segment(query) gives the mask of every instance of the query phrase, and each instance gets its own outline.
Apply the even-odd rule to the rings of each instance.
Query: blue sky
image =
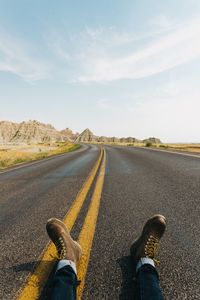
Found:
[[[69,127],[75,131],[81,131],[88,127],[97,135],[122,136],[133,136],[139,138],[145,138],[151,136],[159,137],[165,142],[200,142],[200,123],[199,119],[200,105],[200,87],[199,83],[200,73],[200,1],[188,0],[150,0],[126,0],[122,1],[116,0],[88,1],[48,0],[0,0],[0,120],[11,120],[19,122],[23,120],[36,119],[43,122],[52,124],[58,129]]]

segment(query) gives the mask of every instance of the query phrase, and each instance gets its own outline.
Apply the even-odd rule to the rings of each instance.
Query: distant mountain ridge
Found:
[[[123,138],[112,137],[100,136],[100,137],[93,134],[91,130],[88,128],[87,128],[76,138],[75,142],[111,142],[130,143],[141,143],[139,142],[145,143],[160,144],[162,143],[160,139],[159,138],[151,137],[147,139],[143,140],[140,140],[133,137],[126,137],[128,138],[121,137]]]
[[[30,120],[26,122],[17,123],[8,121],[0,121],[0,144],[5,144],[9,143],[14,144],[32,144],[43,143],[66,142],[68,141],[73,142],[97,142],[108,143],[113,142],[128,143],[137,143],[141,142],[146,143],[159,144],[163,143],[157,138],[153,137],[143,140],[139,140],[133,137],[124,137],[120,138],[114,137],[98,136],[94,135],[89,128],[85,129],[81,134],[75,133],[69,128],[59,131],[54,128],[51,124],[46,124],[39,122],[35,120]]]
[[[64,130],[60,131],[56,130],[52,125],[39,122],[35,120],[31,120],[26,122],[16,123],[8,121],[0,121],[0,144],[12,143],[15,144],[27,144],[42,143],[63,142],[68,141],[72,141],[78,136],[75,134],[68,128]]]

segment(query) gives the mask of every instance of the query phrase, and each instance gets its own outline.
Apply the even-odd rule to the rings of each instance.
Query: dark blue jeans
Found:
[[[148,264],[143,264],[139,269],[136,276],[136,299],[139,300],[162,300],[164,299],[162,293],[159,282],[159,277],[157,271],[152,265]]]
[[[148,264],[144,264],[137,272],[136,281],[136,300],[162,300],[164,299],[160,288],[159,281],[158,273],[154,267]],[[65,266],[56,272],[53,281],[53,287],[51,295],[51,300],[76,300],[77,277],[73,270],[70,266]]]
[[[78,284],[77,277],[74,271],[71,266],[65,266],[57,271],[54,276],[52,287],[52,290],[50,299],[53,300],[75,300],[76,298],[76,289]]]

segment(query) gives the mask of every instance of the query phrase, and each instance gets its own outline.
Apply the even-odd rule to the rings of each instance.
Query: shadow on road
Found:
[[[121,269],[122,275],[121,292],[120,290],[119,300],[134,300],[135,298],[135,273],[133,265],[132,267],[130,256],[124,256],[117,260],[117,262]],[[15,272],[21,272],[25,271],[30,272],[32,273],[35,268],[35,267],[39,264],[37,263],[44,264],[44,268],[49,268],[49,261],[31,261],[33,262],[29,262],[12,266],[11,269]],[[54,264],[54,267],[50,274],[50,275],[46,284],[42,291],[41,296],[40,294],[39,300],[45,300],[49,299],[49,296],[51,292],[53,275],[57,264]]]
[[[21,264],[15,265],[9,268],[13,271],[17,273],[19,272],[26,271],[32,272],[38,262],[39,261],[31,261],[33,262],[29,262]]]
[[[12,266],[10,269],[17,273],[23,272],[32,274],[36,268],[39,263],[40,265],[43,270],[46,269],[50,270],[50,274],[48,278],[48,280],[45,285],[42,289],[41,296],[40,294],[39,300],[45,300],[49,299],[49,297],[51,290],[52,287],[51,286],[54,273],[57,266],[57,265],[55,262],[53,268],[52,267],[52,261],[33,261],[29,262]],[[40,276],[37,276],[37,271],[35,274],[38,278],[39,282],[41,280]]]
[[[135,298],[135,268],[132,266],[130,256],[124,256],[117,260],[117,262],[120,266],[122,273],[122,280],[121,289],[119,297],[120,300],[134,300]]]

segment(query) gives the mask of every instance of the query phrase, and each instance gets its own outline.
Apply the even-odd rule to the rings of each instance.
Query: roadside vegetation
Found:
[[[66,143],[60,143],[52,146],[48,145],[40,144],[42,145],[37,145],[25,146],[20,148],[19,146],[13,147],[15,146],[9,147],[1,147],[0,150],[0,169],[2,169],[18,164],[31,161],[43,159],[51,156],[65,153],[70,152],[76,150],[80,148],[80,144]]]
[[[148,142],[144,145],[147,147],[152,147],[154,145],[150,142]]]
[[[173,150],[185,151],[190,152],[200,153],[200,144],[162,144],[158,146],[161,148],[165,148]]]
[[[177,151],[182,151],[191,152],[200,153],[200,144],[153,144],[148,142],[148,143],[145,144],[145,147],[149,147],[156,148],[172,150]]]
[[[177,151],[182,151],[191,152],[200,153],[200,143],[182,144],[179,143],[175,144],[164,144],[166,143],[159,144],[155,144],[151,142],[145,142],[147,143],[139,142],[130,143],[112,142],[105,142],[107,143],[101,142],[92,142],[92,144],[109,145],[111,145],[116,146],[114,145],[129,147],[145,147],[161,149],[165,149]]]

